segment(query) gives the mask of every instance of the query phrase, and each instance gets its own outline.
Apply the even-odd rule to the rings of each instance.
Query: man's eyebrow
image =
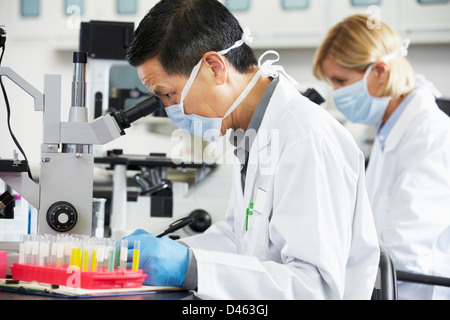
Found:
[[[157,84],[154,86],[151,85],[150,81],[147,80],[149,79],[144,79],[140,81],[143,83],[143,84],[148,90],[152,95],[161,96],[163,96],[165,91],[166,92],[170,89],[168,89],[162,85],[159,85]]]
[[[158,87],[152,88],[154,87],[152,87],[148,84],[146,82],[142,81],[143,84],[147,89],[150,93],[150,94],[158,96],[160,93],[160,88]]]

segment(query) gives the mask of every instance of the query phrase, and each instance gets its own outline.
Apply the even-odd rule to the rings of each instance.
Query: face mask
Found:
[[[350,122],[374,126],[380,124],[392,97],[374,97],[369,94],[367,83],[367,78],[373,68],[373,63],[367,70],[363,79],[355,83],[337,90],[333,94],[335,103],[339,111],[343,113]],[[381,59],[386,62],[400,56],[407,56],[410,40],[406,40],[403,48],[398,52],[386,56]]]
[[[233,104],[226,113],[223,118],[209,118],[193,114],[188,116],[184,113],[183,102],[186,95],[182,96],[181,104],[171,106],[165,109],[168,116],[178,128],[188,131],[194,135],[199,136],[208,141],[215,141],[217,142],[221,135],[222,122],[226,118],[239,106],[256,84],[261,76],[262,72],[258,71],[252,80],[236,101]]]
[[[218,141],[221,135],[221,129],[223,120],[229,116],[243,101],[254,87],[262,75],[269,77],[278,77],[280,73],[285,75],[292,83],[296,84],[297,82],[285,72],[283,66],[272,65],[279,60],[279,54],[275,51],[271,50],[264,53],[260,58],[258,64],[258,71],[251,81],[238,98],[228,110],[223,118],[208,118],[193,114],[188,116],[184,112],[183,103],[199,71],[202,60],[195,66],[187,83],[181,94],[180,104],[171,106],[166,108],[166,112],[169,117],[180,129],[185,130],[206,140],[213,141]],[[253,39],[250,35],[250,30],[246,27],[242,39],[238,41],[231,47],[217,53],[224,55],[233,49],[240,47],[245,43],[251,43]],[[270,53],[276,56],[276,59],[270,60],[262,63],[263,58]]]
[[[253,78],[247,87],[229,109],[223,118],[208,118],[193,114],[191,115],[185,115],[183,106],[184,101],[198,74],[203,60],[201,60],[194,68],[188,81],[183,90],[181,95],[180,104],[171,106],[166,108],[166,112],[169,117],[180,129],[188,131],[192,134],[202,137],[206,140],[213,141],[218,141],[221,134],[222,121],[229,116],[240,104],[254,87],[261,76],[261,72],[258,72]],[[217,53],[224,55],[233,49],[240,47],[245,43],[251,43],[253,39],[250,35],[250,30],[246,27],[242,39],[238,41],[231,47]]]
[[[375,98],[370,95],[367,86],[367,77],[374,66],[368,68],[363,80],[337,90],[333,94],[335,103],[339,111],[345,115],[347,119],[354,123],[376,126],[380,122],[386,111],[388,105],[392,97]]]

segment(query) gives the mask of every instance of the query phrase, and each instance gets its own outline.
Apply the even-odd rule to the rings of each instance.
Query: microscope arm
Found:
[[[20,194],[32,205],[37,209],[40,209],[40,190],[39,185],[29,178],[28,173],[24,172],[18,173],[0,172],[0,179],[1,179],[12,188],[15,190],[20,190]]]
[[[6,76],[15,83],[26,92],[34,98],[35,102],[35,111],[44,111],[44,95],[26,81],[10,68],[8,67],[0,67],[0,76]]]
[[[25,198],[34,207],[39,210],[39,233],[66,232],[72,232],[78,234],[90,234],[92,222],[92,205],[94,156],[91,149],[92,145],[104,145],[122,136],[132,123],[160,109],[162,104],[160,100],[155,97],[148,98],[128,110],[123,110],[105,115],[91,122],[87,122],[87,114],[84,102],[85,90],[85,75],[84,68],[87,58],[86,54],[74,53],[74,76],[72,98],[72,106],[70,111],[69,122],[60,122],[61,88],[61,77],[54,75],[46,75],[44,79],[44,95],[37,90],[9,68],[0,68],[0,76],[6,76],[34,98],[36,111],[43,111],[44,128],[43,141],[41,148],[40,176],[38,184],[29,178],[25,172],[19,172],[15,169],[7,168],[0,172],[0,178]]]
[[[23,197],[27,199],[35,208],[39,209],[40,205],[40,189],[38,184],[31,180],[26,172],[0,172],[0,178],[15,190],[20,190]],[[5,76],[7,77],[27,93],[34,98],[34,107],[35,111],[44,111],[44,95],[20,76],[9,67],[0,67],[0,76]]]
[[[103,116],[90,123],[61,123],[61,139],[63,143],[72,144],[97,145],[104,145],[120,137],[121,137],[121,130],[114,117],[109,114]]]
[[[66,144],[103,145],[108,143],[126,134],[124,130],[130,128],[131,124],[132,123],[153,113],[161,108],[161,101],[154,96],[152,96],[142,101],[126,111],[122,110],[113,113],[109,113],[89,123],[75,122],[61,123],[61,141]]]

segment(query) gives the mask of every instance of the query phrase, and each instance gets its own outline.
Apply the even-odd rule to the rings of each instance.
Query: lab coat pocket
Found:
[[[256,211],[252,215],[248,217],[248,229],[244,235],[244,239],[246,246],[246,254],[250,256],[254,256],[263,261],[267,260],[268,238],[268,220],[266,216]]]

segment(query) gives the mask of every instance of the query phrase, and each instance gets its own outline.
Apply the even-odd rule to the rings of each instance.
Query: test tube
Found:
[[[93,272],[97,271],[97,246],[95,241],[93,239],[92,247],[91,264],[91,271]]]
[[[128,254],[128,241],[126,240],[121,240],[120,257],[120,270],[125,271],[126,271],[127,262]]]
[[[54,259],[54,257],[52,248],[55,241],[55,237],[52,235],[47,235],[46,240],[47,238],[48,248],[48,257],[46,262],[46,266],[54,266],[55,257]]]
[[[64,257],[65,245],[63,241],[63,239],[60,239],[56,241],[56,246],[55,244],[56,250],[56,266],[58,267],[62,267],[64,263]]]
[[[81,271],[83,272],[88,271],[89,255],[89,241],[87,238],[83,240],[82,249],[82,264]]]
[[[68,237],[63,240],[64,251],[63,266],[71,265],[70,264],[71,260],[72,248],[72,243],[70,238]]]
[[[120,248],[117,244],[115,247],[115,254],[114,265],[114,269],[119,269],[120,253]]]
[[[75,266],[79,268],[80,271],[82,267],[82,248],[81,250],[80,246],[77,245],[72,248],[71,259],[71,261],[70,265],[73,266]]]
[[[39,246],[39,266],[44,267],[42,266],[46,266],[49,262],[50,239],[48,236],[47,236],[43,237],[40,237]]]
[[[134,248],[133,255],[132,270],[134,271],[138,271],[139,267],[140,249],[140,241],[136,240],[135,242],[134,240]]]
[[[116,243],[114,240],[110,240],[109,239],[107,248],[108,260],[108,272],[113,272],[114,270],[114,265],[115,249]]]
[[[57,257],[57,249],[58,247],[57,242],[57,238],[53,237],[50,244],[50,254],[49,265],[52,267],[56,267],[57,265],[58,258]]]
[[[96,244],[94,239],[92,238],[88,240],[87,239],[83,259],[83,271],[93,271],[92,268],[93,263],[94,265],[94,260],[96,260],[96,256],[94,256],[94,252],[96,252],[95,244]],[[86,257],[86,261],[84,260]]]
[[[105,240],[104,243],[104,269],[109,271],[110,259],[110,250],[113,248],[110,248],[110,242],[109,240]]]
[[[97,264],[95,269],[97,270],[94,270],[99,272],[102,271],[103,267],[104,259],[104,253],[105,249],[103,244],[102,241],[99,241],[97,248],[96,256]]]
[[[26,262],[25,258],[26,252],[26,243],[27,235],[21,235],[21,241],[19,245],[19,258],[18,263],[21,264],[25,264]]]
[[[34,265],[38,265],[39,263],[39,237],[34,235],[33,240],[31,243],[31,264]]]
[[[32,237],[33,236],[29,235],[26,237],[25,244],[25,264],[31,264],[32,262]]]

